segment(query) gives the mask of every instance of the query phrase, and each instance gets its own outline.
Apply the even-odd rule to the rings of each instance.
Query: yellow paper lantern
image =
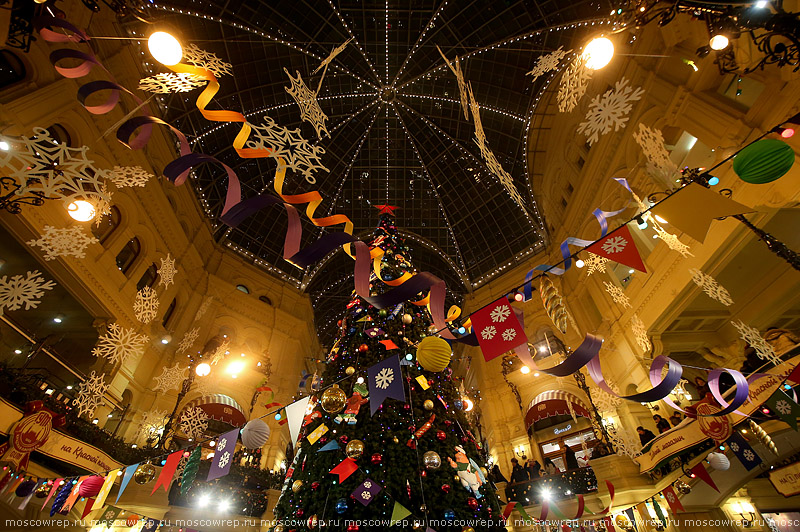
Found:
[[[438,372],[443,370],[448,366],[452,352],[449,343],[442,338],[435,336],[427,336],[419,344],[417,348],[416,358],[423,369],[434,372]]]

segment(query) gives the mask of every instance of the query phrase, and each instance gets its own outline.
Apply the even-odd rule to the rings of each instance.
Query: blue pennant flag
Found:
[[[760,457],[740,433],[734,432],[727,441],[727,443],[731,450],[737,457],[745,468],[749,471],[761,464],[762,460]]]
[[[368,375],[369,397],[371,416],[375,413],[386,398],[390,398],[405,401],[405,397],[403,381],[399,357],[395,355],[389,357],[378,363],[368,368]]]
[[[139,465],[138,463],[133,465],[126,467],[122,478],[120,487],[116,498],[115,503],[116,504],[128,485]]]
[[[328,451],[337,450],[340,448],[337,441],[335,440],[331,440],[322,447],[316,451],[319,452],[323,452]]]

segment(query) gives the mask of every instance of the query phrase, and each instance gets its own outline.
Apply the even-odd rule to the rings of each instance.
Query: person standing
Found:
[[[545,470],[547,475],[553,475],[557,474],[561,472],[560,470],[550,458],[545,458],[544,465]]]
[[[519,464],[518,460],[515,458],[511,459],[512,466],[510,490],[510,499],[516,500],[518,502],[524,502],[524,496],[528,488],[527,483],[529,479],[529,475],[527,469]]]
[[[578,469],[579,467],[576,454],[572,448],[568,445],[565,445],[565,460],[566,470]]]
[[[526,466],[528,470],[529,476],[532,481],[540,477],[541,471],[541,465],[535,459],[531,459],[527,462]]]
[[[639,436],[642,447],[654,439],[656,438],[653,432],[646,429],[642,426],[640,426],[636,429]]]
[[[656,424],[656,428],[658,429],[659,433],[663,433],[671,429],[669,422],[661,416],[656,413],[653,417]]]

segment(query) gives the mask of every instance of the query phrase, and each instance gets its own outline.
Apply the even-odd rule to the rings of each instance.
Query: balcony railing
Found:
[[[521,503],[525,506],[541,503],[545,496],[550,500],[556,500],[572,497],[577,494],[597,492],[597,480],[591,467],[586,467],[566,471],[553,475],[544,476],[527,481],[521,482],[509,483],[506,488],[506,496],[508,501],[516,501]]]

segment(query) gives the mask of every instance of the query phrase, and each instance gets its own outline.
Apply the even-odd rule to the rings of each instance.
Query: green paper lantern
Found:
[[[783,141],[776,139],[762,139],[744,148],[734,159],[733,168],[736,173],[743,181],[754,184],[762,184],[774,181],[786,174],[791,168],[794,162],[795,156],[793,149]]]

